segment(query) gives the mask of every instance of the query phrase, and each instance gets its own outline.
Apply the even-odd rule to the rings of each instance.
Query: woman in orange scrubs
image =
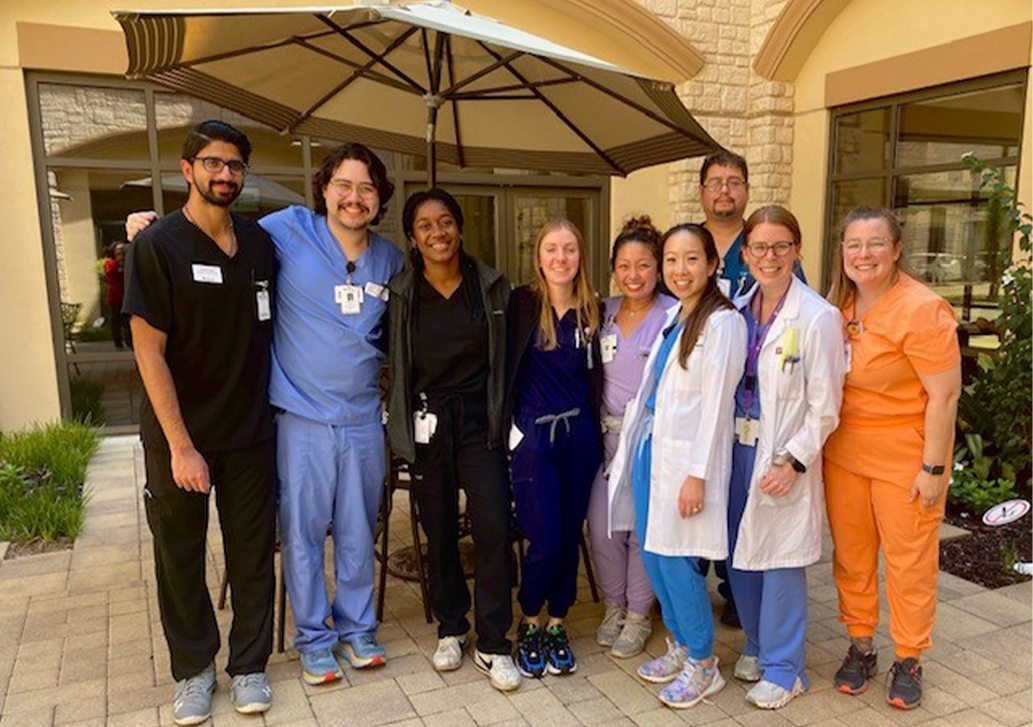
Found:
[[[949,479],[957,403],[961,387],[960,356],[954,311],[945,300],[898,268],[902,249],[900,223],[888,210],[857,208],[844,219],[840,256],[829,298],[843,313],[848,365],[839,427],[827,441],[824,456],[827,511],[834,543],[834,576],[839,596],[840,620],[846,624],[852,645],[834,679],[840,692],[862,694],[876,670],[876,653],[872,640],[879,618],[877,584],[879,547],[884,551],[891,634],[896,650],[886,700],[902,710],[917,707],[922,697],[920,654],[930,646],[935,615],[938,571],[938,535]]]

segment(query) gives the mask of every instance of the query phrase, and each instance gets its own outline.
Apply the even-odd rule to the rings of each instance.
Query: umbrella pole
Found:
[[[439,31],[435,35],[433,58],[428,58],[429,92],[424,98],[428,105],[427,140],[428,148],[427,159],[429,188],[434,188],[437,183],[436,126],[438,110],[442,103],[442,99],[439,95],[442,69],[442,60],[445,42],[447,35]]]
[[[428,147],[427,154],[428,180],[428,187],[431,188],[435,187],[437,183],[436,166],[436,123],[438,111],[437,105],[432,101],[428,101],[427,142]]]

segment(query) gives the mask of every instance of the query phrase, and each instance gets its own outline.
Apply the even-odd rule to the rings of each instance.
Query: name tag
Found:
[[[363,298],[363,290],[358,286],[346,284],[344,285],[337,285],[334,289],[335,301],[340,307],[342,314],[347,315],[359,314],[361,311],[361,305]]]
[[[747,417],[737,417],[735,420],[735,434],[739,442],[746,446],[756,446],[759,435],[759,420],[751,419]]]
[[[436,431],[437,421],[437,416],[430,412],[421,412],[414,413],[414,439],[416,444],[429,444]]]
[[[196,282],[212,284],[223,284],[223,278],[220,266],[194,263],[192,269],[193,280]]]
[[[271,313],[270,298],[268,290],[261,290],[256,293],[256,297],[258,318],[259,321],[267,321],[271,319]]]
[[[602,363],[606,364],[610,363],[614,360],[617,349],[617,338],[616,334],[610,334],[601,337],[600,342]]]
[[[371,281],[366,283],[364,290],[365,294],[383,301],[386,302],[388,301],[389,292],[387,288]]]

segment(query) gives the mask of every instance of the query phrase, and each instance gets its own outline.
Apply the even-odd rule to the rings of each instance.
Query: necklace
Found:
[[[621,304],[620,312],[621,312],[628,316],[633,318],[637,316],[641,311],[647,310],[651,308],[651,304],[637,310],[631,309],[630,307],[626,307],[626,299],[624,299]]]
[[[238,247],[234,224],[231,215],[229,219],[230,248],[226,253],[228,257],[232,257],[236,252]],[[208,234],[196,221],[193,217],[188,208],[184,205],[182,208],[183,213],[189,222],[206,234]]]

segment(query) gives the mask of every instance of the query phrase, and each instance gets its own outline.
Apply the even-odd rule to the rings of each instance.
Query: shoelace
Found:
[[[561,628],[549,629],[549,637],[555,650],[563,657],[565,657],[569,646],[569,640],[565,630]]]
[[[524,632],[524,636],[521,640],[521,645],[531,659],[537,659],[541,650],[542,633],[540,629],[529,630],[529,629]]]
[[[621,609],[615,609],[606,614],[601,623],[601,627],[610,627],[623,625],[624,621]]]
[[[246,688],[258,687],[263,686],[263,682],[262,675],[258,673],[253,673],[237,676],[237,684]]]
[[[179,692],[178,699],[182,700],[190,698],[203,696],[208,693],[208,687],[201,674],[185,681]]]
[[[376,642],[375,637],[371,634],[366,633],[359,635],[356,639],[360,647],[368,647],[372,648],[376,646]]]

